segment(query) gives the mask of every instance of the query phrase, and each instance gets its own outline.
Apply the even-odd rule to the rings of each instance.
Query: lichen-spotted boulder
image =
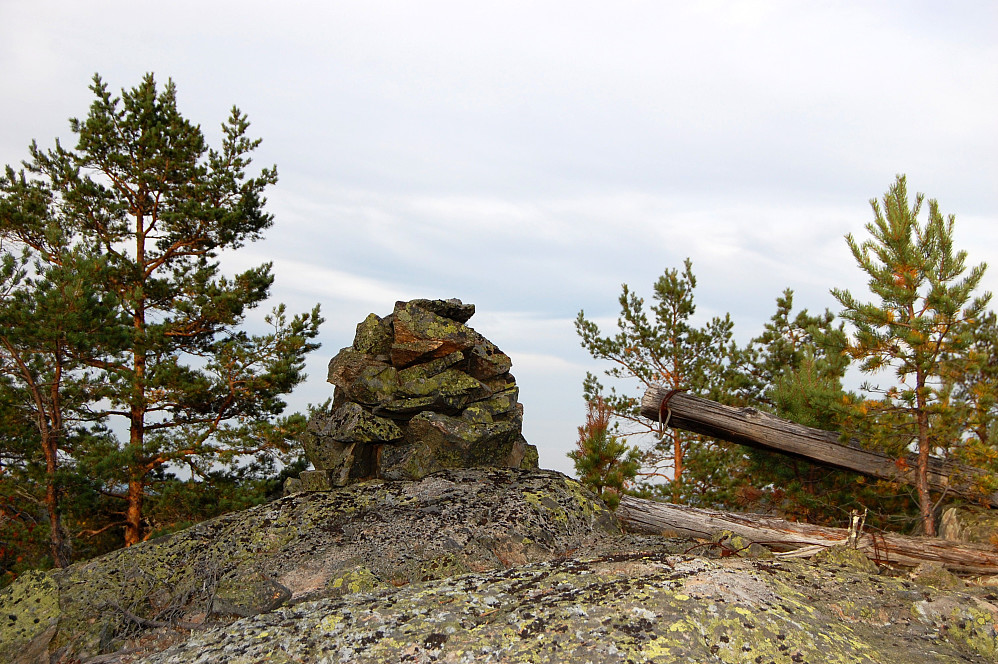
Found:
[[[660,545],[644,552],[576,552],[572,557],[524,565],[513,569],[463,575],[416,586],[381,589],[287,607],[200,634],[143,661],[147,664],[207,664],[221,661],[323,663],[445,662],[528,662],[536,664],[632,663],[861,664],[961,664],[995,662],[995,605],[987,599],[970,593],[940,592],[900,579],[860,572],[854,567],[787,560],[705,559],[677,553],[674,543],[662,539]]]
[[[617,521],[602,503],[575,481],[555,472],[508,469],[468,469],[442,472],[417,481],[359,483],[333,491],[295,494],[271,503],[207,521],[170,536],[143,543],[62,570],[26,575],[0,593],[0,614],[8,620],[0,625],[0,653],[43,652],[69,662],[146,644],[147,648],[177,638],[176,628],[200,629],[275,610],[279,606],[314,599],[418,584],[457,574],[487,571],[551,559],[594,547],[600,541],[621,535]]]

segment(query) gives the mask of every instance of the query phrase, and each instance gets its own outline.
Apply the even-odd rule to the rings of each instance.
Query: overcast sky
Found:
[[[693,259],[699,319],[730,312],[741,342],[760,332],[783,288],[794,288],[798,307],[837,310],[828,288],[844,286],[865,294],[865,282],[842,238],[872,220],[868,199],[882,196],[898,173],[907,173],[910,193],[923,192],[957,217],[957,245],[991,266],[985,287],[998,292],[998,2],[768,2],[465,2],[293,2],[0,0],[0,165],[20,163],[32,138],[49,148],[58,135],[72,144],[67,119],[87,115],[90,78],[98,71],[113,90],[135,86],[146,71],[176,82],[181,110],[215,142],[233,103],[249,116],[253,134],[263,139],[256,165],[277,165],[281,182],[267,196],[276,222],[264,241],[245,247],[222,264],[231,273],[270,259],[275,266],[274,300],[301,312],[320,302],[326,319],[307,382],[289,401],[296,410],[330,396],[324,367],[368,313],[388,314],[397,299],[457,297],[479,308],[470,324],[510,354],[525,410],[524,433],[540,450],[541,466],[571,472],[570,451],[585,413],[580,388],[586,372],[604,369],[580,348],[572,323],[579,310],[612,326],[622,282],[645,296],[665,269]]]

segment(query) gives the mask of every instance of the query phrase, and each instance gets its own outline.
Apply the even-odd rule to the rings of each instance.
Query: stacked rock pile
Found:
[[[335,386],[331,410],[311,417],[304,451],[315,469],[301,474],[299,482],[290,481],[289,490],[324,490],[366,479],[417,480],[442,469],[485,466],[537,468],[537,450],[521,436],[522,411],[509,357],[476,331],[466,325],[476,308],[459,300],[419,300],[396,303],[393,313],[383,318],[372,313],[358,325],[353,345],[341,350],[329,363],[328,381]]]

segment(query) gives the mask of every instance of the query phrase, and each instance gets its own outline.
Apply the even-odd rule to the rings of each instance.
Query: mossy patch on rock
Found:
[[[864,553],[856,549],[842,545],[836,545],[823,550],[815,555],[815,561],[828,565],[837,565],[844,568],[851,568],[863,573],[872,574],[879,574],[879,567]]]
[[[13,662],[19,658],[28,661],[45,653],[55,633],[59,614],[59,587],[50,574],[37,571],[28,571],[19,576],[14,583],[0,591],[0,661]]]

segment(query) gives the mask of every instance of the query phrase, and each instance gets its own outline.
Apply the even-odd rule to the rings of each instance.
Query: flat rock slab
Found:
[[[502,571],[463,575],[423,585],[361,593],[288,607],[193,636],[186,642],[142,661],[148,664],[207,664],[221,661],[260,662],[441,662],[624,663],[649,662],[931,664],[995,661],[994,604],[975,595],[930,591],[911,582],[865,573],[852,568],[793,561],[695,558],[661,550],[553,560]]]

